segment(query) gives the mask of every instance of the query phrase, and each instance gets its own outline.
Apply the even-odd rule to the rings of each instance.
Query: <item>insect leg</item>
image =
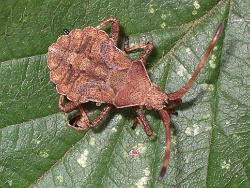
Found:
[[[165,125],[166,142],[166,150],[164,159],[161,171],[159,175],[159,180],[162,180],[163,176],[165,175],[166,169],[168,165],[170,156],[171,143],[170,126],[170,116],[168,112],[164,109],[160,110],[159,111],[160,115],[163,121],[164,127]]]
[[[84,130],[90,127],[90,128],[93,127],[97,126],[110,111],[113,105],[107,104],[97,116],[96,116],[93,121],[90,121],[87,112],[88,111],[81,106],[78,106],[79,110],[79,112],[74,115],[67,123],[68,126],[77,130]]]
[[[102,110],[94,119],[91,123],[90,121],[89,127],[94,127],[98,125],[99,125],[99,124],[110,111],[112,109],[112,105],[111,104],[107,104]]]
[[[145,61],[148,56],[152,50],[153,48],[153,43],[150,41],[145,41],[130,47],[129,46],[129,38],[127,35],[125,38],[124,49],[127,53],[128,52],[138,49],[143,49],[143,51],[140,55],[138,59],[139,60],[145,63]]]
[[[183,101],[180,99],[175,99],[177,100],[170,101],[173,103],[163,108],[170,114],[177,115],[178,115],[178,112],[174,111],[173,109],[181,103]]]
[[[67,102],[64,104],[65,95],[64,97],[64,95],[60,95],[58,106],[62,111],[66,113],[71,111],[77,108],[80,104],[79,102],[75,102],[71,101]]]
[[[99,30],[105,26],[110,23],[112,24],[111,27],[111,37],[114,41],[115,45],[117,45],[117,42],[119,37],[120,23],[118,19],[114,17],[111,17],[107,19],[102,22],[97,26],[95,28]]]
[[[80,111],[75,114],[74,115],[74,116],[70,118],[67,122],[67,124],[68,126],[77,130],[83,130],[87,129],[89,124],[89,120],[87,115],[85,111],[83,114],[81,109],[83,109],[80,105],[79,108]]]
[[[148,136],[152,136],[153,135],[153,131],[149,125],[148,121],[144,114],[139,106],[134,106],[133,108],[135,111],[137,115],[137,117],[135,117],[133,126],[132,127],[133,129],[136,128],[136,124],[139,123],[145,132]]]

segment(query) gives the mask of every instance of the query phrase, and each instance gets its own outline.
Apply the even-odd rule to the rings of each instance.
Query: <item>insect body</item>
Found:
[[[56,89],[60,95],[59,104],[59,108],[66,113],[78,108],[79,112],[68,122],[68,125],[78,130],[83,130],[87,128],[97,126],[113,107],[120,108],[131,107],[135,110],[136,114],[133,127],[138,123],[140,124],[148,136],[152,136],[153,132],[140,106],[146,106],[147,109],[153,109],[158,111],[163,121],[166,131],[166,143],[167,147],[163,165],[158,179],[162,179],[165,173],[169,161],[171,141],[170,140],[170,110],[180,102],[182,96],[187,92],[203,66],[222,30],[222,24],[220,24],[204,56],[193,75],[187,84],[179,90],[173,93],[168,94],[164,92],[157,86],[152,83],[144,66],[147,57],[153,49],[153,45],[151,41],[141,43],[131,47],[128,46],[129,39],[126,36],[124,50],[128,52],[138,48],[144,49],[137,60],[134,61],[127,56],[125,52],[117,48],[117,43],[120,29],[119,20],[111,16],[96,27],[87,27],[83,29],[75,29],[65,35],[58,38],[57,42],[53,43],[49,48],[48,57],[48,66],[50,70],[50,78],[56,85]],[[96,117],[90,122],[88,115],[82,104],[90,101],[98,103],[105,103],[106,105]],[[111,37],[105,32],[100,29],[109,23],[111,23]],[[174,105],[168,106],[169,101],[173,101]],[[69,100],[65,103],[65,96]]]

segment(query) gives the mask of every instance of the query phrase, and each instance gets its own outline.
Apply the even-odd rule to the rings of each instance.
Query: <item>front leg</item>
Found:
[[[124,49],[127,53],[128,52],[138,49],[143,49],[143,51],[140,55],[138,59],[139,60],[143,62],[145,65],[145,61],[148,56],[151,52],[153,48],[153,43],[150,41],[145,41],[130,47],[129,46],[129,38],[127,35],[125,38]]]

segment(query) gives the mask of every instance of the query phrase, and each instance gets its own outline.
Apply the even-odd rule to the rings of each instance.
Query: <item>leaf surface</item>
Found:
[[[162,187],[250,187],[250,161],[249,157],[250,145],[249,113],[250,107],[250,67],[249,4],[248,0],[230,0],[189,1],[185,0],[151,1],[144,2],[131,1],[20,1],[0,1],[0,44],[1,48],[0,63],[0,187]],[[120,19],[121,29],[119,47],[122,48],[125,34],[130,36],[130,45],[136,44],[144,40],[152,40],[155,48],[147,59],[147,67],[151,81],[168,93],[176,91],[188,81],[202,57],[219,23],[224,22],[223,32],[210,57],[194,84],[183,98],[183,103],[177,107],[178,116],[171,116],[171,159],[165,176],[162,182],[157,181],[165,151],[165,134],[163,125],[157,112],[144,110],[146,115],[156,135],[155,139],[148,138],[139,125],[134,131],[131,127],[135,113],[130,108],[113,110],[105,120],[96,128],[85,131],[75,131],[66,126],[67,114],[60,112],[57,106],[59,97],[53,84],[49,79],[49,70],[47,66],[47,49],[62,33],[62,29],[83,28],[90,25],[95,26],[112,15]],[[101,109],[93,104],[87,104],[93,118]],[[130,156],[129,151],[139,149],[140,153],[136,156]],[[140,51],[128,54],[135,60],[138,56]],[[109,32],[109,27],[105,27],[105,31]]]

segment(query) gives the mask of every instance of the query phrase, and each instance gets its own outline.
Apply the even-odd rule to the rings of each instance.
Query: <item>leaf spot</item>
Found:
[[[200,127],[199,126],[195,126],[194,129],[194,136],[198,135],[200,132]]]
[[[155,9],[151,6],[153,5],[150,5],[149,12],[153,14],[154,12],[155,14]]]
[[[95,138],[90,138],[89,144],[93,146],[94,144],[95,146]]]
[[[183,65],[180,65],[179,69],[177,73],[180,77],[183,77],[183,73],[185,69]]]
[[[200,5],[198,1],[194,1],[193,6],[194,4],[195,9],[199,9],[200,7]]]
[[[147,183],[149,180],[150,172],[149,168],[145,168],[143,171],[145,176],[141,178],[137,181],[135,185],[139,188],[144,188],[144,185],[147,185]]]
[[[145,176],[149,176],[150,175],[150,171],[148,167],[147,168],[143,170],[145,175]]]
[[[209,85],[209,89],[208,87],[209,91],[213,91],[214,89],[214,85],[210,84]]]
[[[83,153],[84,154],[81,154],[79,159],[77,159],[78,164],[84,168],[87,166],[86,164],[88,153],[89,155],[89,151],[85,149]]]
[[[193,10],[192,13],[192,15],[196,15],[197,14],[197,10]]]
[[[148,177],[143,177],[141,178],[137,181],[135,185],[139,188],[144,188],[143,184],[144,185],[146,185],[148,180]]]
[[[192,131],[190,127],[187,127],[185,131],[186,134],[188,135],[192,135]]]
[[[166,27],[166,23],[164,21],[161,25],[161,28],[165,28]]]
[[[185,131],[186,135],[191,136],[195,136],[199,134],[200,132],[200,127],[199,126],[195,124],[194,126],[193,124],[193,128],[187,127]]]
[[[177,136],[172,136],[172,137],[171,141],[173,145],[176,145],[177,143]]]
[[[64,180],[63,176],[61,175],[57,176],[56,175],[56,179],[60,182],[62,183]]]
[[[39,156],[43,158],[48,158],[49,156],[49,152],[48,154],[49,150],[50,149],[46,149],[44,150],[40,150],[39,152]]]
[[[218,50],[218,46],[216,46],[213,48],[213,52],[214,51]]]
[[[216,65],[213,60],[209,60],[210,67],[213,69],[217,66]]]
[[[138,143],[138,148],[141,148],[141,153],[145,152],[146,148],[147,147],[142,144],[142,143]]]
[[[191,54],[191,49],[190,48],[186,48],[186,52],[187,54]]]
[[[111,132],[115,132],[113,133],[117,132],[117,128],[115,127],[114,126],[111,130],[113,131]]]
[[[7,181],[9,186],[12,186],[13,182],[12,180],[9,180]]]
[[[212,115],[208,113],[208,114],[203,115],[203,118],[206,119],[210,118],[211,116]]]
[[[214,86],[211,84],[203,83],[202,85],[202,89],[205,90],[209,89],[207,90],[212,91],[214,90]]]
[[[231,160],[230,159],[227,161],[223,161],[222,165],[221,166],[222,169],[224,169],[228,170],[229,169],[231,164]]]
[[[215,62],[216,58],[216,56],[214,55],[212,55],[210,60],[209,61],[210,67],[214,69],[216,66]]]

